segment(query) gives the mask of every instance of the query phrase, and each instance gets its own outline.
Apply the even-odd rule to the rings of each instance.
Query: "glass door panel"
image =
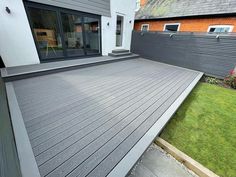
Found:
[[[80,16],[71,14],[61,13],[62,22],[64,39],[65,42],[66,52],[68,56],[75,56],[84,55],[84,49],[83,36],[82,19]]]
[[[29,7],[29,13],[31,21],[31,26],[32,26],[36,41],[38,48],[40,53],[41,59],[56,58],[63,57],[63,51],[61,39],[57,23],[57,15],[55,11],[40,9],[32,7]]]
[[[101,31],[100,27],[101,23],[101,17],[97,15],[88,14],[71,10],[40,4],[33,3],[26,1],[25,4],[29,20],[34,37],[40,60],[54,59],[69,58],[74,58],[82,56],[91,55],[101,54]]]
[[[124,17],[119,15],[117,15],[117,19],[116,30],[116,47],[122,47],[123,33],[123,25]]]
[[[99,19],[95,18],[88,17],[84,17],[84,27],[85,39],[86,51],[87,55],[96,54],[100,53],[100,36]]]

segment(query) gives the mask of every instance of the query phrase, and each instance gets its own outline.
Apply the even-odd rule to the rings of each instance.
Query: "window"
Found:
[[[180,25],[180,23],[171,23],[169,24],[165,24],[164,27],[163,31],[179,31]]]
[[[215,33],[223,33],[232,32],[234,27],[235,26],[229,25],[212,25],[214,26],[209,26],[208,31],[208,32]]]
[[[134,10],[138,11],[140,8],[140,0],[136,0],[136,9]]]
[[[116,47],[122,47],[123,35],[124,18],[123,16],[119,15],[117,15],[116,26]]]
[[[80,12],[46,5],[37,4],[29,2],[26,2],[25,5],[26,5],[27,13],[38,52],[39,56],[41,60],[52,59],[56,59],[74,57],[89,55],[96,55],[101,53],[100,43],[101,39],[100,23],[101,17],[97,15],[94,15]]]
[[[77,56],[84,55],[84,48],[82,30],[82,17],[77,15],[65,13],[62,13],[61,16],[62,22],[63,32],[65,47],[66,52],[68,56]]]
[[[99,23],[99,19],[88,17],[84,17],[84,25],[85,39],[86,50],[87,54],[95,54],[100,52],[100,32]]]
[[[141,29],[141,31],[149,31],[149,24],[142,24]]]
[[[57,23],[57,15],[55,11],[40,9],[32,7],[30,7],[28,12],[31,19],[31,23],[33,28],[33,32],[35,36],[36,44],[37,44],[39,53],[42,59],[57,57],[62,57],[63,55],[63,51],[61,39],[61,35],[59,31],[59,27]]]

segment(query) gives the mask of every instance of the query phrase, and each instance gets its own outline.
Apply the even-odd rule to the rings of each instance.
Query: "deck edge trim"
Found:
[[[40,69],[33,71],[26,71],[12,74],[8,74],[7,72],[7,68],[4,68],[4,70],[0,70],[4,72],[2,72],[2,77],[5,82],[8,82],[16,80],[23,79],[30,77],[40,76],[42,75],[54,73],[61,72],[69,70],[78,69],[83,67],[87,67],[91,66],[104,64],[108,63],[117,62],[125,60],[128,60],[139,57],[135,54],[129,56],[113,57],[112,57],[108,59],[103,59],[95,61],[82,61],[81,63],[73,64],[68,64],[64,66],[59,66],[41,69]]]
[[[15,93],[13,83],[9,82],[4,84],[6,84],[6,89],[8,102],[10,113],[13,130],[16,146],[19,159],[21,172],[23,177],[40,177],[39,169],[38,168],[33,152],[25,126],[23,119],[17,100]]]
[[[108,175],[107,177],[111,177],[124,176],[124,177],[129,173],[132,168],[142,155],[149,146],[164,127],[182,103],[190,93],[192,90],[196,85],[203,75],[203,74],[204,73],[200,72],[199,73],[191,83],[172,104],[158,120],[146,133],[126,155],[115,167]]]

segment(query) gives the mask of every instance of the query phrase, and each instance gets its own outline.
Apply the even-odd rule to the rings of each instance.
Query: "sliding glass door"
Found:
[[[28,2],[25,2],[27,13],[34,37],[37,49],[41,60],[54,59],[65,59],[73,57],[86,56],[93,55],[97,55],[101,54],[101,45],[100,16],[88,14],[71,10],[50,6]]]
[[[61,36],[58,25],[57,20],[57,15],[55,11],[48,10],[35,8],[31,7],[33,8],[29,8],[29,14],[31,18],[32,29],[35,37],[35,41],[37,46],[38,46],[38,50],[42,59],[57,57],[63,57],[63,52]]]
[[[86,50],[87,54],[96,54],[100,53],[100,30],[99,19],[95,18],[88,17],[84,17],[84,23],[85,37],[86,41],[85,39]]]
[[[75,15],[63,13],[61,15],[63,30],[63,34],[65,43],[65,47],[67,55],[68,56],[80,56],[85,54],[84,50],[83,35],[82,17],[78,15]]]

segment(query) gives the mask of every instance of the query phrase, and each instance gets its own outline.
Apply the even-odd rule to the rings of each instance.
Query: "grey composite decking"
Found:
[[[140,58],[84,68],[14,81],[7,83],[8,94],[15,94],[20,113],[18,112],[18,119],[12,120],[21,124],[19,114],[22,115],[24,124],[22,129],[26,128],[27,132],[15,127],[14,131],[19,131],[19,134],[26,135],[29,140],[30,144],[26,145],[26,148],[32,147],[32,157],[34,156],[41,176],[108,176],[125,176],[144,151],[163,127],[196,84],[202,75],[202,73],[143,59]],[[32,158],[28,159],[20,156],[20,160],[29,165],[34,163]],[[19,138],[15,143],[23,149]],[[29,149],[26,153],[29,157],[31,152]],[[14,102],[14,96],[10,101]]]
[[[12,130],[11,122],[8,108],[7,99],[4,83],[0,77],[0,177],[21,177],[21,174],[19,162],[16,148],[14,140],[14,136]]]
[[[133,54],[129,56],[123,56],[114,58],[114,57],[107,56],[103,56],[87,58],[83,59],[67,60],[55,62],[47,63],[36,64],[21,66],[12,67],[6,68],[2,68],[1,71],[1,77],[2,77],[4,81],[9,81],[18,80],[23,78],[39,76],[53,73],[58,72],[66,71],[68,70],[77,69],[85,67],[103,64],[120,61],[130,59],[136,58],[139,56],[135,54]]]

